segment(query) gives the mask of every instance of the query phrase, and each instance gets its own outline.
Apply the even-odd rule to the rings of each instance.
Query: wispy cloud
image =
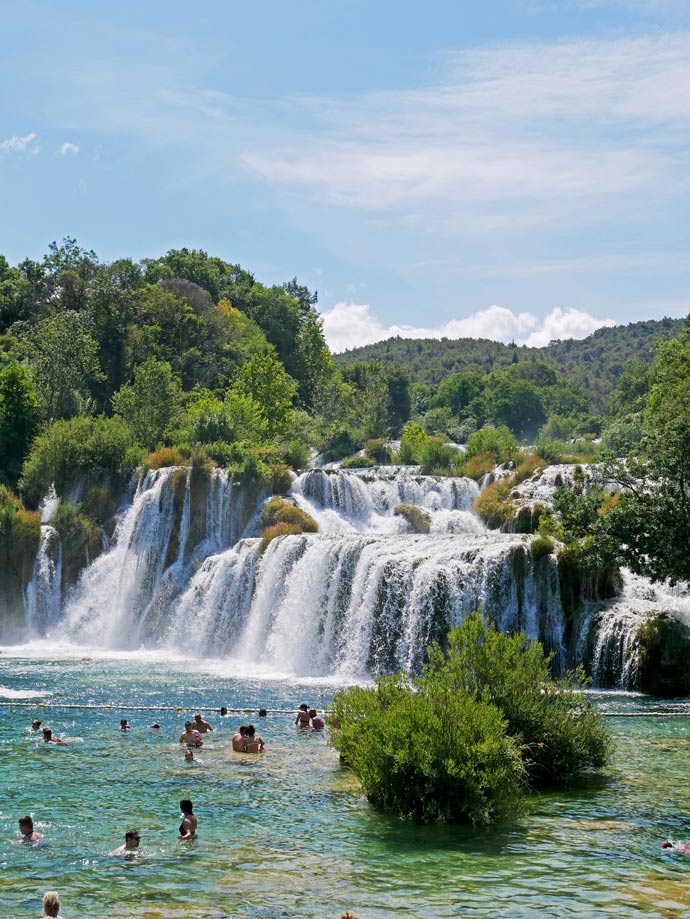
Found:
[[[74,144],[70,142],[65,142],[60,146],[59,152],[61,155],[65,155],[69,154],[74,155],[78,154],[80,149],[79,146]]]
[[[308,144],[285,137],[279,149],[245,150],[240,157],[246,167],[269,183],[299,192],[316,202],[369,212],[404,213],[409,221],[440,220],[442,229],[482,230],[472,219],[477,215],[492,233],[503,220],[519,231],[525,221],[548,223],[560,215],[582,224],[636,209],[643,200],[688,192],[687,142],[690,137],[690,34],[677,34],[655,38],[583,41],[554,45],[516,45],[447,55],[437,85],[415,91],[365,94],[346,103],[320,101],[325,119]]]
[[[15,136],[0,142],[0,151],[25,152],[23,151],[35,152],[35,148],[31,146],[37,138],[37,134],[33,132],[24,136]]]
[[[600,327],[617,325],[612,319],[599,319],[579,310],[555,308],[546,316],[541,318],[530,312],[517,312],[495,305],[464,318],[453,320],[434,328],[401,324],[384,325],[366,304],[339,303],[323,313],[324,333],[329,346],[336,352],[372,343],[396,336],[411,338],[484,338],[507,343],[511,341],[533,347],[538,347],[548,344],[550,340],[586,337]]]

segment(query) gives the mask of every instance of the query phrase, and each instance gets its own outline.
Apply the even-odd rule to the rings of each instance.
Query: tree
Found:
[[[125,384],[113,397],[113,411],[126,422],[138,443],[149,450],[153,450],[165,437],[167,431],[178,421],[181,403],[181,386],[168,363],[151,358],[135,369],[133,382]]]
[[[87,405],[91,395],[90,387],[103,379],[98,358],[98,346],[86,317],[74,311],[69,311],[44,320],[39,324],[34,335],[27,339],[28,358],[35,382],[45,406],[48,419],[65,418],[77,413]]]
[[[625,560],[633,570],[646,574],[655,580],[690,581],[690,335],[686,334],[680,338],[659,344],[652,371],[653,384],[648,396],[644,416],[642,440],[626,462],[617,462],[610,465],[607,471],[610,478],[618,482],[624,490],[620,500],[607,517],[608,532],[617,536],[624,549]]]
[[[237,395],[248,395],[258,404],[265,419],[269,435],[275,436],[286,431],[290,426],[293,414],[293,403],[296,393],[297,387],[280,362],[269,353],[264,353],[253,356],[241,369],[236,382],[231,389]]]
[[[15,362],[0,372],[0,475],[13,489],[16,485],[27,450],[40,421],[42,410],[41,402],[30,373],[23,365]]]

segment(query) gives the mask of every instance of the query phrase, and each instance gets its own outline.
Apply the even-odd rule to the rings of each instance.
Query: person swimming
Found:
[[[123,732],[129,731],[131,728],[126,718],[124,718],[120,720],[120,730]]]
[[[313,708],[309,710],[308,714],[311,721],[311,726],[314,731],[322,731],[325,727],[325,723],[322,717],[318,713],[316,709]]]
[[[31,726],[33,731],[36,732],[38,731],[41,725],[41,721],[35,718],[32,722]]]
[[[690,844],[682,843],[675,843],[670,840],[666,840],[661,843],[661,850],[671,850],[682,853],[690,853]]]
[[[307,704],[300,704],[295,720],[295,724],[302,728],[310,728],[309,708]]]
[[[241,725],[238,730],[232,738],[232,747],[234,752],[245,752],[246,742],[246,735],[247,725]]]
[[[199,747],[203,745],[203,741],[198,730],[194,729],[191,722],[187,721],[185,724],[185,731],[180,737],[180,742],[188,745],[189,746]]]
[[[246,727],[244,752],[249,753],[258,753],[263,751],[265,746],[263,741],[260,737],[256,735],[254,726],[251,724]]]
[[[47,727],[42,728],[43,741],[46,743],[51,743],[63,745],[66,745],[66,743],[58,737],[52,733],[51,729]]]
[[[125,833],[125,843],[110,853],[111,856],[119,856],[132,857],[135,855],[140,843],[140,835],[138,831],[134,830],[130,830]]]
[[[44,919],[63,919],[65,918],[60,916],[60,901],[57,891],[47,891],[43,897],[42,906],[44,915]]]
[[[23,844],[34,845],[40,842],[44,838],[43,835],[35,831],[32,817],[28,815],[19,819],[18,823],[21,836],[20,840],[17,841]]]
[[[195,837],[198,823],[196,816],[193,813],[193,807],[191,799],[184,799],[180,801],[180,807],[182,819],[179,830],[178,840],[181,841],[189,840]]]
[[[196,713],[194,717],[194,722],[192,726],[197,731],[202,734],[210,732],[214,732],[215,729],[206,721],[202,718],[200,713]]]

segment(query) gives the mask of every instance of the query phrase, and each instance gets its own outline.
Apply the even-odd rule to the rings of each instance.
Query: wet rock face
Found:
[[[637,632],[636,640],[638,647],[638,673],[639,689],[643,692],[668,698],[673,697],[686,696],[690,694],[690,629],[683,623],[666,612],[655,617],[646,619],[640,626]]]

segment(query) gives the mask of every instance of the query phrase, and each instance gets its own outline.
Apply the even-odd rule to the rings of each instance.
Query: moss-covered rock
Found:
[[[662,697],[675,697],[690,695],[690,630],[685,624],[665,612],[645,620],[638,629],[636,640],[638,651],[638,677],[639,689],[643,692]]]
[[[40,514],[25,509],[20,499],[4,486],[0,486],[0,634],[4,640],[14,640],[20,633],[23,627],[23,592],[31,577],[36,556],[40,544],[41,530]]]
[[[83,568],[101,554],[103,547],[103,530],[84,512],[80,504],[74,505],[67,502],[62,502],[49,522],[59,534],[62,548],[62,584],[64,590],[75,584]]]
[[[258,553],[263,554],[270,543],[275,539],[282,536],[293,535],[300,535],[302,531],[299,526],[293,525],[286,523],[278,523],[268,527],[263,530]]]
[[[430,534],[431,519],[429,514],[418,506],[404,503],[395,506],[393,510],[393,514],[405,518],[412,528],[415,533],[426,534]]]
[[[299,532],[317,532],[318,528],[316,521],[294,503],[277,496],[268,500],[264,505],[261,512],[261,522],[262,530],[281,524],[297,527]]]

